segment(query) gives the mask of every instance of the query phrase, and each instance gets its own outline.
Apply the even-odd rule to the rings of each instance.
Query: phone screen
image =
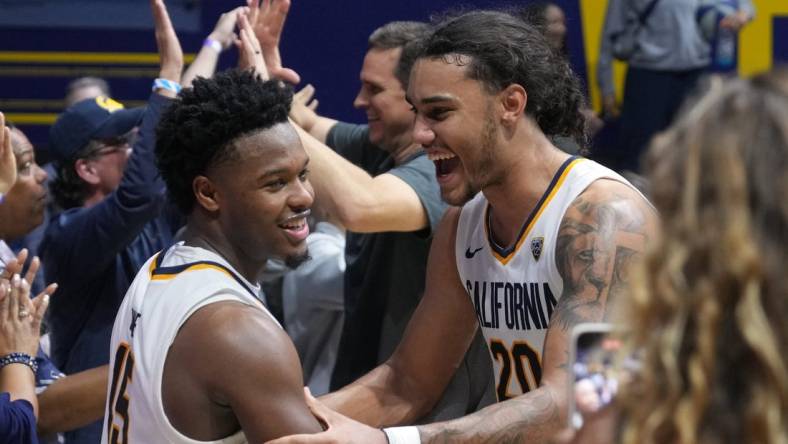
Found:
[[[570,413],[569,418],[571,426],[575,428],[580,428],[584,421],[584,416],[597,411],[610,403],[616,395],[619,385],[619,374],[615,364],[621,345],[620,340],[610,335],[612,328],[609,324],[579,324],[575,329],[573,336],[573,343],[571,349],[571,374]]]

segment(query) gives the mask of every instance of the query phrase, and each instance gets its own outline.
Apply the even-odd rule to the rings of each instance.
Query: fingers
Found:
[[[7,307],[8,301],[8,296],[10,289],[10,283],[7,279],[3,278],[0,282],[0,320],[2,320],[2,314],[4,314]]]
[[[249,19],[252,23],[256,23],[258,19],[260,11],[259,0],[247,0],[248,13]]]
[[[34,300],[34,304],[33,306],[34,310],[33,315],[33,327],[38,329],[40,326],[49,304],[50,297],[48,293],[43,293]]]
[[[18,274],[15,274],[11,281],[11,288],[9,293],[7,297],[8,301],[8,310],[6,314],[6,318],[7,322],[14,323],[18,321],[19,317],[20,306],[19,301],[19,290],[20,292],[19,284],[21,280]]]
[[[316,99],[307,104],[307,107],[311,110],[315,112],[319,104],[319,101]]]
[[[331,421],[337,414],[337,413],[325,406],[320,401],[313,397],[308,387],[304,387],[306,404],[312,413],[321,424],[323,424],[326,430],[330,429],[332,421]]]
[[[279,68],[275,74],[271,73],[272,76],[289,83],[295,85],[300,83],[300,75],[295,71],[291,69],[287,68]]]
[[[16,258],[8,262],[3,277],[9,280],[14,276],[12,275],[21,273],[28,256],[28,251],[25,247],[17,254]]]
[[[36,256],[34,256],[29,266],[24,278],[27,283],[32,285],[36,275],[40,267],[40,259]]]
[[[50,296],[55,293],[58,288],[58,284],[56,283],[51,283],[40,293],[36,296],[36,300],[41,297],[47,295],[45,296]]]

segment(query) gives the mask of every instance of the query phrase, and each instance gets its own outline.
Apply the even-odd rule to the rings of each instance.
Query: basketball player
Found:
[[[148,260],[135,278],[119,310],[113,330],[107,406],[102,443],[126,443],[261,442],[290,433],[320,431],[320,426],[304,403],[300,363],[292,342],[271,314],[262,306],[257,278],[269,258],[279,258],[294,267],[307,258],[305,239],[309,231],[306,220],[314,195],[307,178],[308,158],[287,118],[292,94],[276,82],[263,82],[254,73],[235,70],[195,81],[192,89],[186,89],[163,116],[157,131],[157,163],[173,200],[189,218],[181,241]]]
[[[477,10],[440,23],[411,71],[408,95],[416,113],[414,136],[435,163],[443,198],[451,204],[464,206],[448,210],[433,242],[429,258],[426,291],[402,341],[390,360],[350,385],[323,399],[326,405],[358,421],[377,427],[413,423],[437,400],[479,325],[487,340],[496,375],[498,403],[457,420],[412,427],[376,429],[351,420],[310,399],[310,406],[330,427],[324,434],[284,438],[281,442],[431,443],[456,442],[544,442],[565,424],[568,389],[567,359],[570,329],[578,322],[603,320],[613,299],[623,296],[629,263],[642,252],[654,226],[655,213],[645,199],[619,175],[589,160],[570,156],[554,147],[545,134],[559,134],[583,139],[583,120],[578,110],[582,97],[577,80],[565,61],[555,55],[540,32],[506,14]]]

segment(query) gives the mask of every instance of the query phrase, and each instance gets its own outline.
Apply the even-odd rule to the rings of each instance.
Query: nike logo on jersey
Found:
[[[468,259],[472,259],[476,253],[477,253],[483,249],[483,247],[478,247],[480,248],[473,250],[475,251],[471,251],[469,247],[466,249],[465,256]]]

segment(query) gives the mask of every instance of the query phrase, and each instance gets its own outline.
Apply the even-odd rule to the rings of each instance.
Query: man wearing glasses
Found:
[[[51,357],[67,375],[107,364],[112,326],[119,305],[130,283],[145,260],[171,243],[173,235],[180,225],[179,215],[166,204],[165,186],[158,175],[154,160],[155,128],[161,113],[175,95],[174,91],[157,88],[145,108],[126,109],[119,103],[105,96],[84,100],[66,109],[50,130],[50,148],[59,175],[51,186],[56,202],[64,211],[50,221],[40,248],[47,281],[59,283],[58,301],[50,305],[48,324],[51,329]],[[68,442],[99,442],[100,423],[67,436]]]

